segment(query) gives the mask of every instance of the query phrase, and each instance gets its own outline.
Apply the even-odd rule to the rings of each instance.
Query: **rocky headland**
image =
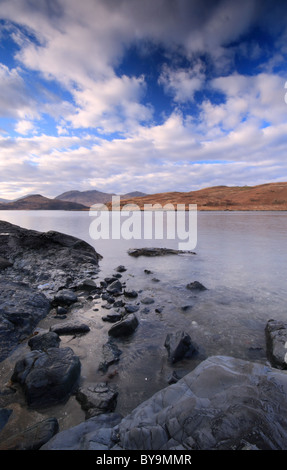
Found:
[[[26,229],[0,221],[0,367],[4,372],[6,362],[15,357],[8,375],[1,373],[0,390],[0,450],[7,450],[214,450],[239,450],[243,449],[278,450],[287,448],[287,363],[286,358],[287,324],[270,319],[266,325],[266,361],[262,363],[224,356],[212,356],[204,359],[193,370],[182,377],[173,374],[166,387],[154,394],[125,416],[117,413],[117,401],[121,391],[106,377],[112,365],[119,363],[122,352],[117,342],[118,338],[131,337],[140,325],[139,308],[149,308],[155,300],[142,293],[127,289],[124,278],[125,266],[115,266],[112,276],[99,280],[101,255],[85,241],[57,232],[43,233]],[[103,300],[106,313],[101,320],[107,326],[107,337],[103,339],[102,355],[99,368],[103,373],[103,380],[85,383],[81,380],[83,359],[62,338],[80,336],[84,341],[91,333],[91,326],[74,316],[77,310],[85,310],[86,304],[97,299]],[[186,331],[176,330],[166,335],[165,346],[167,358],[171,365],[196,355],[198,346]],[[72,395],[80,405],[84,416],[79,424],[60,431],[57,416],[45,416],[45,410],[52,405],[60,407]],[[201,295],[206,290],[205,286],[191,279],[186,288]],[[39,329],[37,324],[49,317],[49,328]],[[165,256],[160,250],[157,256]],[[96,334],[103,335],[100,329]]]

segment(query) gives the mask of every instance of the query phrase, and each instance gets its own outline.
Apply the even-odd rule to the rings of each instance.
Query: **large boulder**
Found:
[[[76,356],[71,348],[51,348],[44,351],[35,350],[26,354],[23,358],[16,362],[14,370],[11,379],[12,382],[18,383],[22,386],[28,405],[36,408],[57,403],[65,399],[70,394],[77,383],[80,376],[81,366],[80,359]]]
[[[4,221],[0,221],[0,257],[7,263],[11,263],[6,268],[0,270],[0,277],[14,281],[21,281],[27,283],[29,286],[45,292],[46,296],[52,301],[55,295],[60,289],[75,288],[82,283],[88,272],[98,272],[98,264],[102,256],[96,252],[94,248],[86,242],[75,237],[55,231],[40,232],[23,228]]]
[[[110,414],[103,414],[87,421],[83,424],[69,430],[61,432],[44,445],[41,449],[100,449],[127,450],[154,450],[159,451],[174,450],[238,450],[248,448],[254,448],[262,450],[287,450],[287,372],[261,364],[223,356],[213,356],[202,362],[191,372],[174,384],[160,391],[138,406],[129,414],[114,424],[114,416]]]

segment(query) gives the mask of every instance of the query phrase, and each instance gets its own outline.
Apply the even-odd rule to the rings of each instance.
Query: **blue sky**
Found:
[[[121,194],[136,190],[152,193],[167,191],[189,191],[216,185],[253,185],[287,180],[286,148],[287,140],[286,67],[287,45],[287,1],[245,0],[238,2],[223,0],[81,0],[0,0],[0,198],[12,199],[33,193],[54,197],[65,191],[94,189]]]

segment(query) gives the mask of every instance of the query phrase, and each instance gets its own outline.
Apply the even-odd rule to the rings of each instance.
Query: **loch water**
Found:
[[[91,239],[91,224],[94,219],[88,212],[50,211],[0,211],[0,219],[31,229],[42,231],[54,230],[78,237],[90,243],[102,257],[96,282],[114,274],[116,266],[123,265],[127,268],[121,279],[128,288],[140,292],[139,297],[131,302],[141,304],[138,313],[139,325],[133,336],[117,340],[117,344],[122,353],[119,363],[110,369],[115,374],[107,380],[119,388],[117,411],[125,415],[158,390],[168,385],[168,378],[175,369],[180,376],[193,370],[200,361],[211,355],[226,355],[253,361],[266,362],[264,327],[270,318],[287,321],[286,295],[287,291],[287,212],[248,212],[218,211],[197,213],[197,242],[194,248],[195,255],[185,254],[156,257],[133,257],[128,254],[129,248],[152,246],[178,249],[179,238],[147,239]],[[109,312],[103,308],[104,302],[98,299],[87,309],[75,311],[73,315],[88,323],[91,329],[86,336],[71,338],[62,336],[62,347],[66,344],[80,356],[82,367],[82,381],[89,384],[108,379],[98,369],[101,358],[102,345],[108,340],[108,330],[111,325],[101,319]],[[164,343],[167,333],[183,330],[189,333],[198,350],[196,356],[174,364],[169,363]],[[45,411],[53,416],[58,413],[61,429],[66,428],[81,421],[83,417],[80,407],[73,397],[67,404]],[[200,281],[207,289],[199,292],[192,292],[185,286],[194,281]],[[147,306],[140,303],[144,297],[151,297],[155,302]],[[49,326],[50,318],[42,322],[40,327],[44,329]]]

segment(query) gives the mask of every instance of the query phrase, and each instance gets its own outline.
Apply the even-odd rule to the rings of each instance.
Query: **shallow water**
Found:
[[[140,291],[139,297],[131,302],[136,303],[146,296],[154,298],[154,303],[148,306],[142,305],[137,315],[140,321],[137,331],[129,338],[115,340],[122,353],[119,364],[108,369],[116,374],[111,378],[98,371],[102,346],[108,339],[108,331],[111,325],[101,319],[108,311],[101,306],[106,303],[95,299],[86,310],[74,308],[73,317],[78,317],[90,325],[91,331],[83,337],[62,337],[62,346],[71,346],[80,357],[82,364],[82,383],[106,380],[117,385],[119,390],[117,411],[124,415],[128,413],[138,404],[166,385],[169,376],[174,369],[183,374],[191,370],[205,357],[215,354],[223,354],[266,363],[264,329],[267,321],[272,317],[287,321],[286,297],[287,263],[287,212],[199,212],[197,216],[197,244],[194,250],[197,255],[175,255],[152,258],[143,257],[135,258],[128,255],[127,250],[132,247],[155,246],[178,248],[178,240],[167,239],[163,240],[93,240],[88,232],[92,219],[88,213],[57,211],[0,211],[0,218],[24,227],[42,231],[55,230],[79,237],[92,244],[103,257],[100,266],[99,280],[114,273],[114,269],[121,264],[127,268],[122,277],[128,288]],[[180,329],[186,330],[198,347],[198,356],[173,365],[169,363],[164,343],[167,333]],[[51,415],[58,415],[61,428],[66,428],[83,420],[83,413],[73,396],[66,405],[44,411]],[[206,286],[207,290],[195,294],[187,289],[186,285],[196,279]],[[51,321],[50,316],[40,324],[40,328],[47,328]],[[150,308],[148,314],[142,311],[144,307]],[[145,269],[151,270],[152,274],[146,274]],[[1,374],[5,373],[3,366]]]

